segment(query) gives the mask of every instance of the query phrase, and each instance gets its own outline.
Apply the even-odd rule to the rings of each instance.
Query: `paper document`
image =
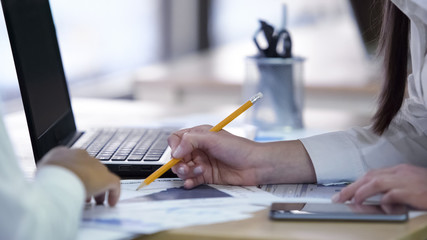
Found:
[[[332,184],[327,186],[318,184],[288,184],[262,185],[261,189],[271,193],[276,196],[280,197],[282,201],[291,202],[301,202],[324,203],[331,203],[331,197],[336,193],[340,192],[347,184]]]
[[[141,180],[122,180],[122,191],[120,200],[116,207],[112,208],[105,206],[98,206],[92,205],[87,207],[83,214],[82,227],[88,227],[103,228],[111,230],[116,230],[137,233],[149,234],[164,230],[181,227],[204,224],[208,224],[245,219],[251,217],[253,212],[266,208],[273,202],[278,200],[277,197],[256,187],[249,187],[214,185],[202,185],[191,190],[187,190],[182,187],[184,181],[177,179],[157,179],[156,181],[138,191],[134,191],[141,184]]]
[[[318,184],[285,184],[263,185],[261,187],[262,190],[269,192],[278,197],[280,197],[282,202],[296,202],[319,203],[332,203],[331,199],[333,195],[341,191],[345,187],[350,183],[348,182],[338,182],[340,183]],[[373,196],[366,199],[366,203],[379,203],[382,196],[381,193]]]

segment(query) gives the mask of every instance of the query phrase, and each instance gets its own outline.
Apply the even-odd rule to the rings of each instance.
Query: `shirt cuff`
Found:
[[[86,195],[85,189],[83,184],[81,180],[71,171],[63,167],[52,165],[48,165],[38,169],[36,177],[38,182],[39,182],[46,188],[58,189],[67,196],[66,200],[69,204],[77,206],[69,206],[73,209],[82,208]]]
[[[300,139],[309,154],[315,170],[318,183],[328,183],[346,181],[354,181],[364,174],[364,169],[359,151],[353,142],[342,132],[334,132],[332,133],[328,133],[306,138]]]

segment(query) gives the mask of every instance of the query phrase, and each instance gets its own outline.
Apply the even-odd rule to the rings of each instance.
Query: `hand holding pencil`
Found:
[[[249,100],[244,104],[232,113],[222,121],[215,126],[210,129],[210,131],[214,132],[218,132],[219,131],[228,124],[234,119],[245,111],[249,108],[258,100],[263,97],[262,93],[258,93]],[[175,165],[181,160],[173,158],[167,163],[161,167],[144,180],[141,184],[136,190],[138,190],[145,186],[149,185],[153,181],[158,178]]]

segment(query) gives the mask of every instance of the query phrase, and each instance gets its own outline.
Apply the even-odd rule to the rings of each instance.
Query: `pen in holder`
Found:
[[[286,131],[303,128],[303,120],[302,116],[303,106],[303,65],[304,59],[299,57],[281,58],[253,57],[248,57],[246,60],[246,76],[243,88],[243,97],[246,98],[258,92],[264,92],[264,99],[254,107],[254,109],[245,116],[249,123],[255,125],[258,129],[268,131]]]

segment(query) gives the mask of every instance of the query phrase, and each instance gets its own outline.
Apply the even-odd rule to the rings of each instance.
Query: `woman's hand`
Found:
[[[256,143],[233,135],[224,130],[217,132],[210,132],[211,126],[206,125],[202,126],[181,130],[171,135],[168,140],[172,150],[172,157],[183,160],[173,167],[172,171],[185,181],[184,187],[191,188],[204,183],[226,184],[239,185],[253,185],[257,184],[256,168]]]
[[[406,204],[418,209],[427,209],[427,168],[413,166],[411,165],[403,164],[393,167],[370,171],[360,179],[346,187],[338,194],[333,197],[333,202],[345,202],[351,199],[355,204],[360,204],[370,197],[382,193],[381,204]]]
[[[233,135],[224,130],[217,132],[210,132],[211,126],[205,125],[188,129],[184,129],[177,132],[170,136],[168,140],[172,151],[172,157],[183,160],[173,167],[172,171],[185,181],[184,188],[192,188],[201,184],[209,184],[254,185],[271,183],[294,182],[314,182],[315,178],[314,171],[309,158],[301,142],[297,141],[266,143],[259,143]]]
[[[86,192],[86,196],[89,200],[93,195],[97,204],[102,204],[105,199],[105,193],[108,192],[108,202],[110,206],[114,206],[118,202],[120,194],[120,178],[108,170],[107,167],[98,160],[89,156],[86,151],[78,149],[70,149],[63,147],[56,147],[47,153],[42,159],[38,165],[38,167],[42,167],[46,165],[54,165],[63,167],[71,171],[78,176],[84,185]]]

